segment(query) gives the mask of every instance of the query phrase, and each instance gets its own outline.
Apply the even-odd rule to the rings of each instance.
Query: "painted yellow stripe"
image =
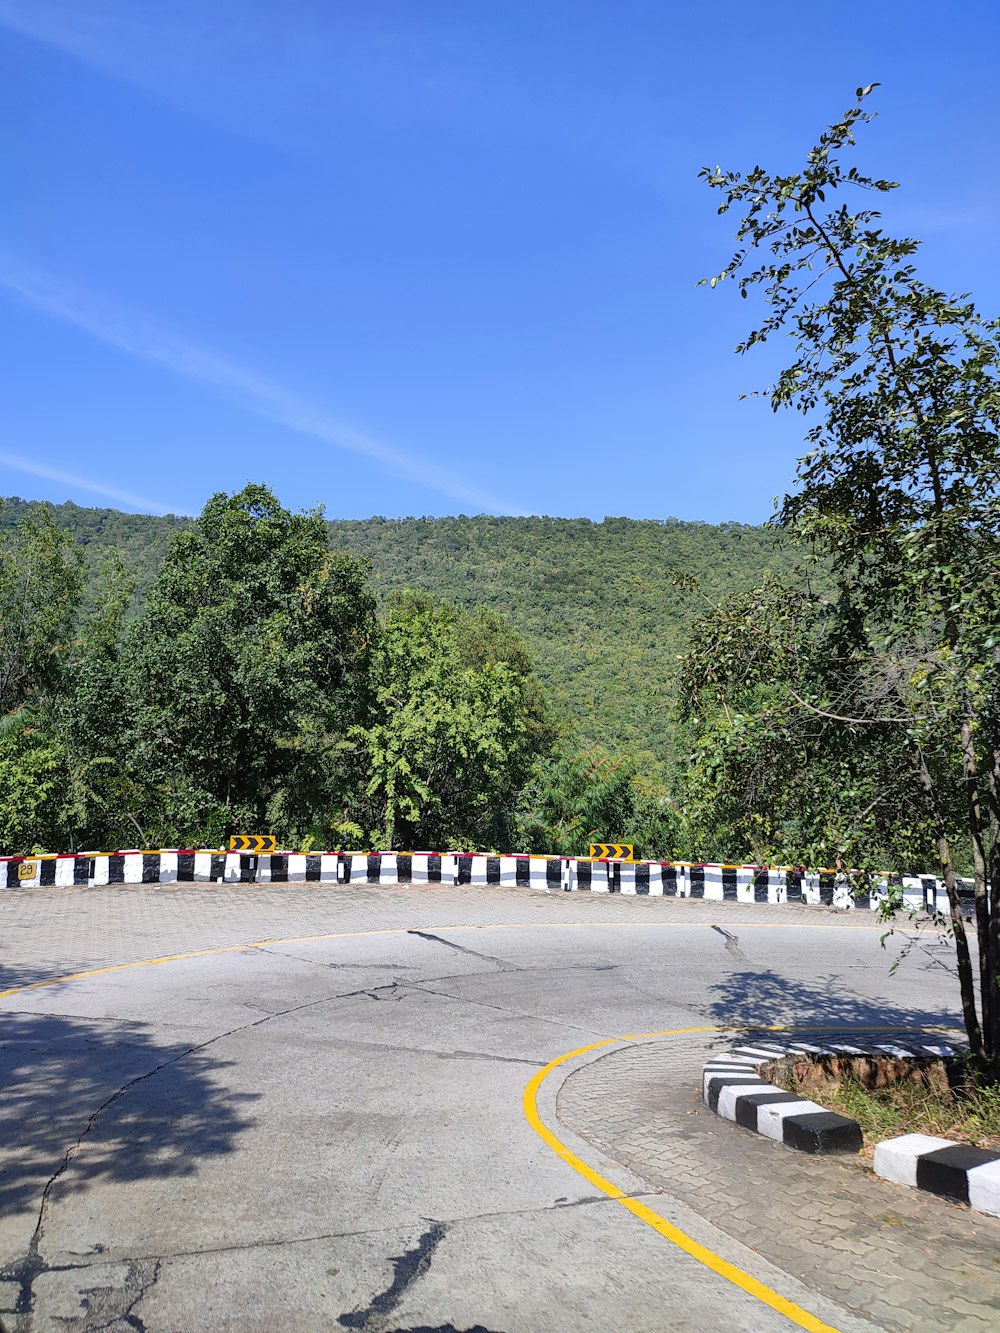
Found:
[[[611,1038],[572,1050],[552,1060],[529,1081],[523,1093],[523,1111],[528,1122],[549,1148],[595,1188],[617,1202],[664,1238],[723,1278],[784,1316],[797,1326],[812,1333],[839,1333],[836,1329],[701,1244],[637,1199],[631,1198],[579,1157],[559,1139],[542,1119],[537,1106],[538,1092],[545,1080],[557,1069],[576,1058],[602,1048],[626,1042],[653,1038],[746,1029],[709,1026],[676,1029]],[[843,1032],[844,1027],[790,1027],[783,1025],[765,1025],[756,1031]],[[897,1028],[882,1025],[850,1029],[854,1031],[901,1031]],[[919,1028],[911,1031],[951,1030]]]
[[[523,1093],[523,1108],[526,1119],[542,1140],[583,1178],[692,1257],[810,1333],[840,1333],[834,1328],[703,1246],[640,1201],[629,1197],[565,1146],[540,1118],[537,1106],[537,1092],[546,1078],[563,1064],[592,1051],[625,1042],[677,1035],[746,1030],[713,1026],[658,1031],[607,1038],[566,1053],[552,1060],[531,1079]],[[3,999],[33,990],[118,972],[281,945],[300,944],[345,939],[409,934],[410,926],[276,938],[192,951],[90,969],[37,981],[0,992]],[[573,922],[536,922],[425,926],[428,931],[563,929],[570,927],[687,926],[681,922]],[[829,1027],[764,1025],[758,1031],[844,1032],[843,1026]],[[760,923],[763,929],[844,929],[828,922],[801,926],[790,923]],[[897,1025],[879,1025],[850,1030],[900,1032]],[[944,1026],[933,1028],[919,1028],[912,1031],[950,1031]]]

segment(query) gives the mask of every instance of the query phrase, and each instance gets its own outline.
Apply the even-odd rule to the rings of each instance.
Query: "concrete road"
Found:
[[[560,1122],[559,1087],[604,1050],[605,1039],[677,1029],[677,1077],[692,1086],[687,1114],[696,1114],[697,1062],[732,1040],[724,1025],[917,1026],[957,1023],[956,992],[947,952],[930,937],[899,937],[882,949],[879,930],[862,913],[491,889],[191,886],[9,891],[0,898],[0,1314],[7,1330],[360,1330],[371,1333],[563,1333],[579,1330],[881,1328],[835,1291],[767,1258],[767,1245],[746,1246],[685,1201],[588,1143],[585,1125]],[[566,1160],[567,1153],[750,1278],[742,1287],[693,1257]],[[562,1054],[583,1050],[544,1076],[534,1125],[521,1102],[527,1081]],[[792,1315],[761,1298],[754,1283],[789,1303]],[[888,970],[902,942],[912,946],[895,976]],[[542,1140],[539,1122],[565,1151]]]

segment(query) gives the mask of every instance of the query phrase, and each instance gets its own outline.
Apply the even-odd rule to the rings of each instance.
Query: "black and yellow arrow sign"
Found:
[[[591,844],[589,856],[595,859],[612,859],[630,861],[634,860],[634,848],[632,844]]]
[[[229,850],[235,852],[243,852],[257,854],[274,852],[276,848],[276,838],[271,835],[239,835],[230,837]]]

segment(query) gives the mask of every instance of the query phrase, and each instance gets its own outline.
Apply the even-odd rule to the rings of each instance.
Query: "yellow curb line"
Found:
[[[840,1333],[836,1329],[705,1247],[640,1201],[628,1196],[569,1149],[542,1120],[537,1107],[537,1093],[547,1077],[565,1063],[597,1049],[626,1042],[662,1037],[725,1031],[746,1031],[745,1026],[740,1028],[709,1026],[666,1030],[605,1039],[566,1053],[553,1059],[528,1082],[523,1093],[523,1112],[529,1124],[552,1151],[594,1187],[622,1206],[666,1239],[713,1271],[810,1333]],[[754,1031],[838,1032],[853,1031],[932,1031],[952,1029],[927,1028],[903,1029],[886,1025],[859,1028],[764,1025]]]
[[[564,1063],[597,1049],[626,1042],[668,1036],[724,1031],[743,1031],[747,1028],[707,1026],[634,1034],[605,1039],[555,1057],[528,1082],[523,1095],[523,1112],[529,1124],[549,1147],[587,1181],[698,1261],[811,1333],[840,1333],[832,1327],[706,1248],[638,1200],[630,1198],[573,1153],[543,1122],[537,1110],[537,1093],[543,1081]],[[67,974],[0,991],[0,999],[38,989],[106,974],[186,960],[248,951],[269,946],[407,934],[413,927],[398,927],[268,939],[175,954]],[[587,922],[573,921],[447,925],[422,927],[429,931],[560,928],[571,926],[650,926],[671,927],[712,924],[704,922]],[[756,1031],[902,1031],[895,1025],[857,1028],[766,1025]],[[828,922],[803,925],[792,923],[759,923],[762,929],[845,929]],[[911,1031],[951,1030],[943,1028],[918,1028]]]
[[[395,927],[268,939],[221,946],[117,964],[56,976],[0,991],[0,999],[37,989],[122,971],[186,960],[240,952],[272,946],[345,939],[406,934],[418,927]],[[533,922],[427,925],[418,928],[428,931],[496,930],[527,929],[562,929],[578,927],[675,928],[710,927],[715,923],[704,921],[691,922],[671,921],[576,921],[566,922]],[[782,922],[739,923],[753,929],[828,929],[866,931],[873,929],[874,925],[855,926],[839,925],[829,922],[794,923]],[[895,934],[920,934],[918,930],[901,930]]]

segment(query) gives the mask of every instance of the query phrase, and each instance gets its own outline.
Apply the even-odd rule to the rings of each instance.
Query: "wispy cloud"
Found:
[[[88,32],[82,14],[78,11],[75,17],[69,12],[56,7],[48,10],[36,6],[31,8],[5,0],[0,0],[0,25],[27,37],[56,46],[79,59],[98,64],[102,48],[92,32]]]
[[[465,483],[460,477],[426,459],[404,453],[336,419],[276,381],[247,366],[231,360],[41,270],[34,269],[0,253],[0,285],[31,307],[73,326],[135,358],[158,365],[183,378],[209,386],[259,416],[325,445],[367,456],[385,470],[475,508],[499,513],[522,514],[526,512],[502,499]]]
[[[495,49],[450,22],[428,22],[423,11],[413,22],[379,13],[378,6],[273,6],[218,0],[211,4],[146,5],[121,0],[0,0],[0,27],[54,49],[157,100],[233,133],[291,153],[313,156],[329,141],[340,143],[344,133],[342,105],[350,105],[353,115],[395,116],[407,124],[421,118],[433,134],[442,128],[481,135],[487,153],[492,140],[514,137],[620,176],[633,177],[674,199],[665,153],[671,144],[689,145],[655,91],[660,83],[610,81],[599,93],[568,66],[533,79],[529,68],[511,67]],[[300,96],[287,97],[289,70]]]
[[[0,466],[57,482],[73,489],[95,494],[146,512],[182,514],[188,512],[181,508],[156,500],[114,487],[100,481],[89,479],[28,459],[0,450]]]

